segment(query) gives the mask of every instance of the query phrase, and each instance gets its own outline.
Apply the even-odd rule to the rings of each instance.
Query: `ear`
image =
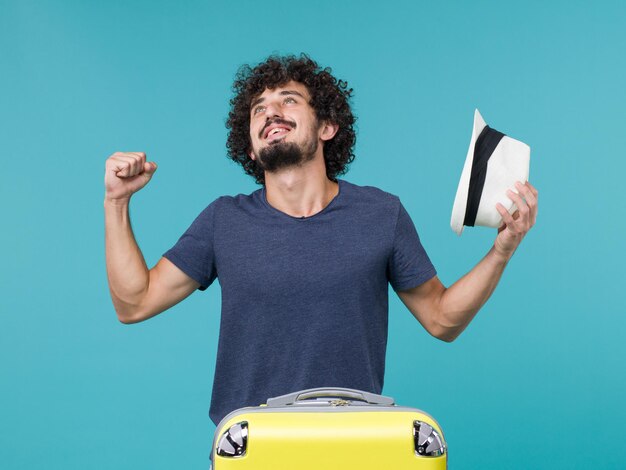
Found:
[[[329,141],[335,136],[339,129],[339,127],[337,124],[329,122],[323,122],[320,128],[320,139],[324,141]]]
[[[248,154],[250,158],[254,161],[256,160],[256,157],[253,151],[251,150],[249,150]]]

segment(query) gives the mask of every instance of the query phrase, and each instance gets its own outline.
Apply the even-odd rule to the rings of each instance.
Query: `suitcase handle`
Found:
[[[367,402],[368,404],[387,405],[394,405],[394,398],[379,395],[364,391],[346,388],[316,388],[303,390],[276,397],[267,399],[267,407],[277,407],[289,405],[293,405],[296,401],[314,398],[334,397],[347,398]]]

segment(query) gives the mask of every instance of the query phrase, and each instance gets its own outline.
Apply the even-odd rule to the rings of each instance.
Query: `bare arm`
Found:
[[[158,314],[179,302],[199,287],[198,283],[189,277],[164,257],[153,268],[149,270],[134,237],[130,223],[129,208],[131,195],[147,184],[156,169],[156,164],[145,162],[145,154],[138,152],[114,153],[107,161],[105,177],[105,244],[107,273],[112,300],[119,320],[124,323],[136,323]]]
[[[494,291],[508,262],[526,234],[535,223],[537,211],[537,190],[529,183],[516,186],[522,197],[510,191],[509,196],[519,209],[514,218],[501,206],[497,209],[502,216],[505,224],[500,228],[494,245],[483,259],[468,273],[447,289],[436,277],[417,287],[404,291],[398,292],[399,297],[415,317],[430,334],[445,341],[453,341],[467,326]]]
[[[445,341],[453,341],[467,326],[494,291],[506,265],[506,261],[498,258],[493,249],[469,272],[447,289],[436,276],[420,286],[404,291],[398,292],[399,297],[415,317],[431,335]]]

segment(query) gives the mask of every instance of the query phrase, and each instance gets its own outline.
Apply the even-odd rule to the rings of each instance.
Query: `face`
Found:
[[[250,135],[252,146],[250,154],[251,158],[257,161],[264,170],[273,171],[289,166],[301,164],[314,158],[318,152],[319,140],[327,140],[332,137],[326,128],[331,126],[320,126],[313,109],[309,104],[310,95],[305,85],[292,81],[271,90],[267,89],[251,102],[250,129]]]

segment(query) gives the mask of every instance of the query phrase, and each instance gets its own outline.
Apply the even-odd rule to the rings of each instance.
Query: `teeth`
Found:
[[[272,135],[276,134],[280,132],[286,132],[286,129],[282,128],[274,128],[268,135],[268,137]]]

